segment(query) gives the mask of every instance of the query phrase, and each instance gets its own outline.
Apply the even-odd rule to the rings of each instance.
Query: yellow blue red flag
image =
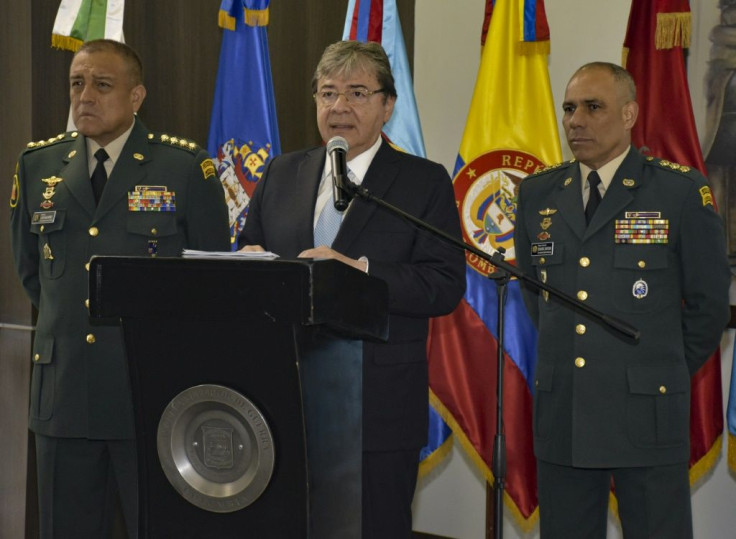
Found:
[[[207,148],[216,165],[219,177],[223,185],[230,218],[231,242],[234,249],[245,221],[250,198],[269,160],[280,153],[280,146],[266,29],[269,19],[269,0],[222,0],[219,13],[219,24],[223,29],[220,57]]]
[[[476,83],[455,168],[453,181],[465,241],[490,254],[504,247],[506,260],[512,263],[515,258],[513,240],[518,185],[525,176],[562,159],[548,70],[549,34],[543,0],[488,0],[484,28],[487,32]],[[467,292],[454,314],[431,321],[429,352],[431,401],[451,427],[463,447],[488,481],[492,482],[492,449],[496,426],[496,402],[497,324],[498,318],[496,285],[488,277],[495,269],[475,255],[468,253],[466,270]],[[504,366],[504,430],[507,446],[506,505],[523,529],[530,529],[537,518],[536,466],[532,444],[532,379],[536,361],[536,331],[524,307],[518,281],[512,280],[508,286],[505,315]]]

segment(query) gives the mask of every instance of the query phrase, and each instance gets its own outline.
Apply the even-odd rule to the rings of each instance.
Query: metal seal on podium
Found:
[[[224,513],[237,511],[253,503],[266,489],[273,473],[275,452],[273,437],[263,414],[249,399],[237,392],[224,386],[207,384],[188,388],[174,397],[161,415],[157,433],[157,447],[159,459],[166,477],[179,494],[195,506],[211,512]]]

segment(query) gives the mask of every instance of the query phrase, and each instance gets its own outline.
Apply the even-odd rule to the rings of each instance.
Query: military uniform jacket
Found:
[[[355,198],[349,208],[333,244],[335,250],[352,258],[367,257],[370,265],[369,274],[386,281],[389,291],[389,341],[385,343],[363,342],[363,448],[371,451],[419,448],[427,442],[428,384],[426,345],[429,317],[445,314],[453,310],[463,295],[465,284],[465,265],[463,252],[430,235],[373,203]],[[295,258],[302,251],[313,247],[313,229],[315,202],[325,161],[325,147],[278,156],[269,163],[251,201],[248,217],[239,244],[259,244],[285,258]],[[362,186],[378,197],[459,238],[460,228],[450,178],[442,165],[394,150],[384,141],[366,173]]]
[[[30,400],[30,429],[47,436],[101,439],[122,439],[134,437],[131,398],[120,327],[90,326],[88,307],[88,260],[94,255],[149,256],[179,256],[182,249],[229,250],[228,217],[224,193],[207,152],[186,141],[152,134],[137,119],[96,207],[90,180],[85,137],[73,131],[41,143],[32,143],[19,157],[11,206],[12,249],[17,270],[26,292],[39,311],[32,357],[34,362]],[[167,211],[143,211],[133,194],[148,186],[165,187]]]
[[[697,171],[658,159],[645,158],[633,147],[618,169],[587,229],[584,216],[579,165],[574,161],[528,177],[521,183],[515,235],[517,262],[522,270],[599,310],[628,322],[642,333],[636,344],[553,298],[525,286],[525,304],[538,328],[538,361],[535,374],[534,443],[536,457],[557,464],[584,467],[626,467],[660,465],[689,461],[690,377],[715,350],[729,317],[728,292],[730,279],[721,220],[714,210],[706,180]]]

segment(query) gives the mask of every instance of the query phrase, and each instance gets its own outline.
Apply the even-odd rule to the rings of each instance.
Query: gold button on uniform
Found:
[[[661,394],[665,394],[667,390],[666,388],[667,387],[663,385],[659,387],[659,391]]]
[[[89,299],[86,299],[84,302],[86,308],[89,309]]]
[[[587,291],[582,290],[577,292],[577,297],[580,301],[584,301],[587,300],[588,296],[588,295]]]
[[[35,354],[34,357],[34,361],[38,362],[40,359],[40,354]]]
[[[155,236],[159,233],[158,232],[156,228],[152,228],[151,230],[151,234],[154,236]]]
[[[584,358],[580,357],[577,357],[575,360],[575,366],[578,368],[582,368],[584,367],[586,362]]]
[[[96,342],[96,338],[95,338],[94,334],[88,334],[86,337],[86,342],[90,344],[92,344]]]
[[[90,236],[95,237],[99,234],[99,231],[97,227],[93,227],[89,228],[88,232]]]
[[[587,257],[581,257],[579,260],[579,265],[582,267],[588,267],[590,264],[590,259]]]
[[[582,324],[578,324],[575,329],[577,334],[581,335],[585,334],[586,330],[586,326]]]
[[[542,265],[546,264],[546,259],[543,257],[542,256],[539,260],[539,264]]]
[[[639,268],[643,268],[642,269],[646,267],[646,262],[643,260],[639,260],[637,264]]]
[[[85,267],[86,271],[89,272],[90,266],[89,262],[88,264],[87,262],[84,267]]]

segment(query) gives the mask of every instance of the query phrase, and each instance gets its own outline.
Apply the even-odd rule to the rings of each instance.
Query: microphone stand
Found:
[[[498,313],[497,330],[498,334],[497,367],[496,434],[494,438],[492,469],[494,477],[494,508],[492,522],[487,522],[487,529],[493,528],[495,539],[503,538],[502,514],[506,472],[506,447],[503,429],[503,388],[505,299],[508,282],[512,276],[523,282],[546,292],[570,306],[586,314],[603,325],[611,328],[636,342],[640,337],[639,330],[619,319],[605,314],[555,288],[532,277],[505,261],[504,254],[505,250],[501,248],[491,255],[425,222],[372,194],[365,188],[347,180],[344,186],[344,193],[351,198],[355,195],[380,206],[453,245],[471,253],[492,264],[497,269],[488,277],[496,281],[498,293],[497,303]]]

